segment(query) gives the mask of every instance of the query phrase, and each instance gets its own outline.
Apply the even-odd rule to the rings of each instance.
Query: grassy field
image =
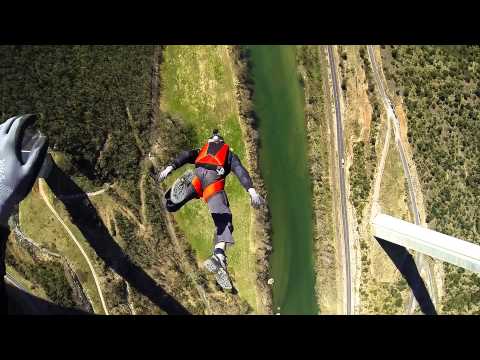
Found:
[[[163,111],[181,119],[193,129],[192,147],[201,147],[214,128],[218,128],[228,143],[247,169],[245,145],[240,125],[235,95],[234,78],[231,60],[226,46],[168,46],[165,50],[161,73],[162,90],[161,107]],[[227,181],[226,188],[233,216],[235,245],[229,251],[230,267],[240,294],[255,309],[256,303],[253,242],[250,237],[251,214],[249,197],[233,174]],[[175,214],[175,218],[187,238],[196,252],[198,260],[202,261],[211,255],[214,226],[205,203],[201,201],[193,201]],[[173,183],[174,179],[183,173],[185,169],[176,171],[167,184]]]
[[[385,252],[374,239],[371,250],[371,270],[375,275],[375,279],[370,284],[369,296],[372,298],[370,311],[374,313],[393,314],[400,314],[404,313],[404,305],[407,301],[410,291],[405,281],[399,272]],[[407,192],[401,159],[393,138],[391,136],[380,187],[379,202],[382,212],[392,216],[408,221],[412,221],[407,202]]]
[[[386,158],[384,170],[381,183],[379,201],[383,213],[411,222],[412,220],[408,207],[407,200],[407,190],[405,186],[405,179],[402,165],[400,157],[394,141],[391,139],[389,146],[388,154]]]

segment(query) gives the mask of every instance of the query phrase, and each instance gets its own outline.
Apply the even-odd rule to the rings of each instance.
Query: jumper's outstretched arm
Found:
[[[162,170],[159,174],[155,176],[157,181],[162,181],[175,169],[177,169],[188,163],[194,164],[200,150],[198,149],[194,149],[189,151],[182,151],[172,162],[168,164],[166,168]]]
[[[27,159],[23,161],[20,153],[22,141],[27,127],[35,121],[35,116],[30,114],[10,118],[0,125],[0,274],[1,278],[0,293],[0,311],[6,312],[6,298],[4,281],[5,269],[5,249],[9,231],[7,223],[9,218],[12,213],[15,206],[27,196],[31,189],[38,175],[46,155],[48,144],[46,137],[40,136],[35,140],[30,151]]]
[[[236,156],[232,151],[230,160],[231,168],[233,172],[237,177],[244,188],[247,190],[251,197],[251,203],[254,208],[258,208],[264,203],[264,199],[257,193],[253,186],[253,183],[249,174],[247,170],[242,165],[240,160],[237,155]]]

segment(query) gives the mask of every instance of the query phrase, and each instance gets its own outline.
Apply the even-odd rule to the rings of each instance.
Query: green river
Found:
[[[314,289],[315,279],[313,261],[312,196],[311,183],[307,165],[307,142],[304,121],[304,103],[303,92],[298,79],[295,55],[295,46],[280,46],[250,46],[255,85],[254,106],[258,116],[261,142],[260,157],[260,164],[268,195],[268,200],[271,212],[273,253],[270,258],[271,274],[275,281],[273,287],[273,297],[274,311],[283,314],[318,314],[318,308]]]

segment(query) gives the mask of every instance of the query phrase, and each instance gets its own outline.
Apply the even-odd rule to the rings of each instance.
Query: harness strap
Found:
[[[203,196],[203,191],[201,181],[198,176],[195,176],[192,181],[192,184],[198,196],[201,197]]]
[[[206,203],[210,197],[216,193],[223,190],[224,188],[225,183],[225,179],[221,179],[216,181],[209,185],[204,189],[202,189],[202,187],[201,180],[197,177],[199,176],[195,176],[192,181],[192,184],[196,192],[199,197],[203,198],[203,199]]]
[[[210,197],[216,193],[223,190],[224,189],[225,179],[220,179],[222,180],[218,180],[211,184],[206,187],[203,193],[203,198],[206,203]]]

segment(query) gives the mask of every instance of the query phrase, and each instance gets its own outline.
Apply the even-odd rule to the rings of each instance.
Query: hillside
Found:
[[[20,205],[18,228],[31,241],[29,249],[16,233],[11,235],[7,252],[7,267],[36,295],[67,306],[73,306],[97,313],[121,314],[210,313],[232,313],[245,312],[245,305],[238,297],[231,300],[217,291],[214,285],[199,268],[190,244],[172,218],[165,213],[161,199],[163,192],[147,175],[151,166],[148,154],[159,139],[175,139],[158,151],[159,159],[166,158],[196,141],[187,127],[163,125],[176,120],[160,110],[160,67],[163,50],[160,46],[1,46],[0,51],[0,114],[3,120],[13,115],[29,112],[39,114],[38,126],[50,139],[51,164],[44,171],[45,179],[40,179],[29,196]],[[46,253],[56,254],[49,259],[40,256]],[[35,274],[36,266],[42,266],[42,273]],[[245,154],[238,142],[238,152]]]
[[[478,145],[478,138],[480,134],[479,108],[480,86],[480,72],[478,60],[480,55],[480,46],[385,46],[382,52],[385,74],[391,90],[403,103],[408,121],[408,140],[413,150],[413,156],[419,176],[425,200],[426,218],[429,228],[479,244],[480,240],[480,221],[478,216],[480,209],[480,149]],[[449,264],[444,264],[445,287],[440,310],[448,314],[476,314],[480,313],[478,288],[480,284],[480,276]]]

